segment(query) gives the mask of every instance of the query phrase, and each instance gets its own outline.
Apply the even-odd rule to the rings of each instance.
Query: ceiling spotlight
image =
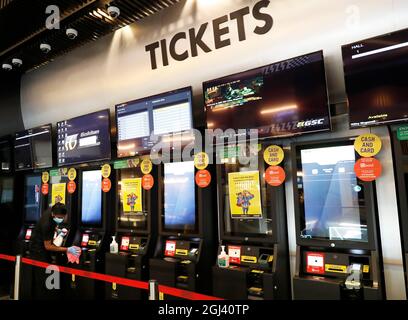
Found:
[[[69,39],[73,40],[74,39],[78,36],[78,32],[77,30],[72,28],[68,28],[66,31],[66,35],[67,35]]]
[[[22,60],[17,58],[13,58],[12,61],[13,66],[17,67],[21,67],[23,63],[23,62]]]
[[[49,44],[43,43],[41,45],[40,43],[40,48],[43,53],[49,53],[51,50],[51,46]]]
[[[2,65],[2,69],[6,71],[11,71],[12,69],[12,65],[8,64],[9,63],[5,63],[3,64]]]
[[[119,8],[115,6],[109,5],[107,8],[107,9],[109,16],[115,19],[115,18],[119,17],[120,13],[120,9]]]

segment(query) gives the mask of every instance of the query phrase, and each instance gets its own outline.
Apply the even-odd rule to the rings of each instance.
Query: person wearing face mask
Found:
[[[59,253],[64,253],[79,257],[81,253],[81,249],[77,247],[64,247],[56,246],[53,242],[55,232],[59,224],[63,223],[67,215],[67,210],[64,204],[57,203],[49,210],[44,213],[35,227],[31,238],[30,257],[35,260],[38,260],[44,262],[51,263],[51,254],[61,252]],[[45,273],[45,269],[35,268],[34,271],[34,290],[35,288],[34,297],[36,299],[50,299],[58,294],[52,294],[54,290],[47,290],[46,285],[46,277],[49,276]]]

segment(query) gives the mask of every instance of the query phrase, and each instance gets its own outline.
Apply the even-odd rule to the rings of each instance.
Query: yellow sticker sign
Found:
[[[77,173],[75,168],[70,168],[68,171],[68,178],[70,181],[74,181],[76,179]]]
[[[199,170],[204,170],[209,164],[209,158],[208,154],[204,152],[200,152],[194,156],[194,163],[195,167]]]
[[[372,157],[376,155],[380,152],[382,147],[382,143],[381,139],[377,135],[369,133],[370,134],[363,134],[356,138],[354,145],[354,147],[356,151],[360,156],[365,157]]]
[[[266,148],[264,152],[264,160],[268,165],[272,166],[276,166],[280,164],[284,159],[284,153],[283,149],[279,146],[275,145],[271,145]]]
[[[126,215],[134,213],[142,212],[142,178],[131,178],[129,179],[122,179],[121,183],[123,198],[123,210]]]
[[[45,184],[49,182],[49,178],[50,178],[49,172],[46,171],[42,173],[42,182]]]
[[[141,169],[142,173],[146,175],[147,174],[149,174],[152,170],[153,166],[151,160],[149,159],[144,159],[141,163]]]
[[[228,179],[229,197],[231,216],[233,218],[262,218],[262,212],[261,199],[260,186],[259,171],[253,171],[249,172],[233,172],[228,174]]]
[[[106,165],[103,165],[101,170],[102,176],[102,177],[106,179],[107,178],[109,178],[111,174],[111,166],[108,164],[104,164]]]
[[[58,184],[52,184],[51,199],[51,206],[53,206],[57,203],[65,204],[66,194],[66,183],[60,183]]]

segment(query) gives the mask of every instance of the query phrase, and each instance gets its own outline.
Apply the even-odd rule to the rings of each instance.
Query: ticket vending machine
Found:
[[[40,218],[42,213],[44,204],[47,200],[42,197],[41,190],[41,174],[39,173],[25,175],[24,180],[24,184],[23,219],[23,223],[17,241],[17,254],[30,258],[30,249],[31,237],[36,224]],[[20,292],[20,299],[32,299],[32,273],[33,267],[28,265],[22,264],[22,272]]]
[[[113,190],[106,193],[102,191],[102,176],[100,167],[90,167],[79,171],[79,191],[78,224],[73,243],[73,245],[80,247],[82,251],[79,264],[72,264],[70,267],[92,272],[104,272],[104,254],[108,248],[109,242],[107,231],[108,226],[109,198],[110,194]],[[68,281],[68,288],[66,289],[67,299],[75,299],[89,300],[99,298],[103,298],[103,284],[90,279],[74,275],[70,275]]]
[[[202,293],[211,293],[211,268],[214,263],[216,250],[214,246],[216,234],[216,214],[211,205],[211,187],[199,188],[195,184],[195,169],[193,161],[165,163],[159,167],[158,181],[159,187],[158,215],[159,219],[159,240],[154,258],[150,259],[150,279],[158,280],[159,284]]]
[[[263,157],[264,148],[252,151],[253,161],[247,164],[240,164],[237,157],[226,157],[219,159],[217,166],[218,206],[220,233],[220,243],[217,254],[221,254],[221,246],[224,246],[229,258],[228,264],[220,266],[218,264],[213,267],[213,295],[228,299],[252,299],[256,300],[277,299],[290,299],[291,293],[286,220],[285,191],[284,185],[273,187],[265,182],[265,164]],[[243,205],[239,200],[247,196],[249,207]]]
[[[395,166],[394,171],[396,178],[397,196],[401,231],[402,249],[405,278],[406,293],[408,297],[408,273],[407,269],[408,261],[408,141],[407,137],[408,135],[408,126],[404,125],[391,127],[392,146]]]
[[[115,162],[116,169],[117,185],[115,207],[116,216],[115,231],[115,240],[119,246],[119,253],[113,253],[107,252],[105,258],[105,272],[109,275],[136,280],[149,281],[149,259],[153,256],[156,244],[157,236],[157,183],[150,181],[148,187],[143,181],[143,175],[140,164],[143,158],[134,159]],[[147,297],[147,293],[139,289],[118,285],[114,283],[106,283],[105,295],[107,300],[135,300]],[[153,168],[153,172],[151,172],[149,177],[157,177],[157,169]]]
[[[297,240],[296,267],[293,283],[294,298],[303,300],[307,299],[324,300],[378,300],[384,298],[383,269],[376,210],[375,183],[360,181],[355,175],[354,166],[358,156],[354,149],[354,139],[335,141],[292,144],[293,178]]]

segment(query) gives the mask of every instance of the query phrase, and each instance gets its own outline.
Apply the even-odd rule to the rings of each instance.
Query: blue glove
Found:
[[[80,248],[75,246],[72,246],[67,249],[67,253],[68,253],[74,256],[79,257],[81,254],[81,250]]]

